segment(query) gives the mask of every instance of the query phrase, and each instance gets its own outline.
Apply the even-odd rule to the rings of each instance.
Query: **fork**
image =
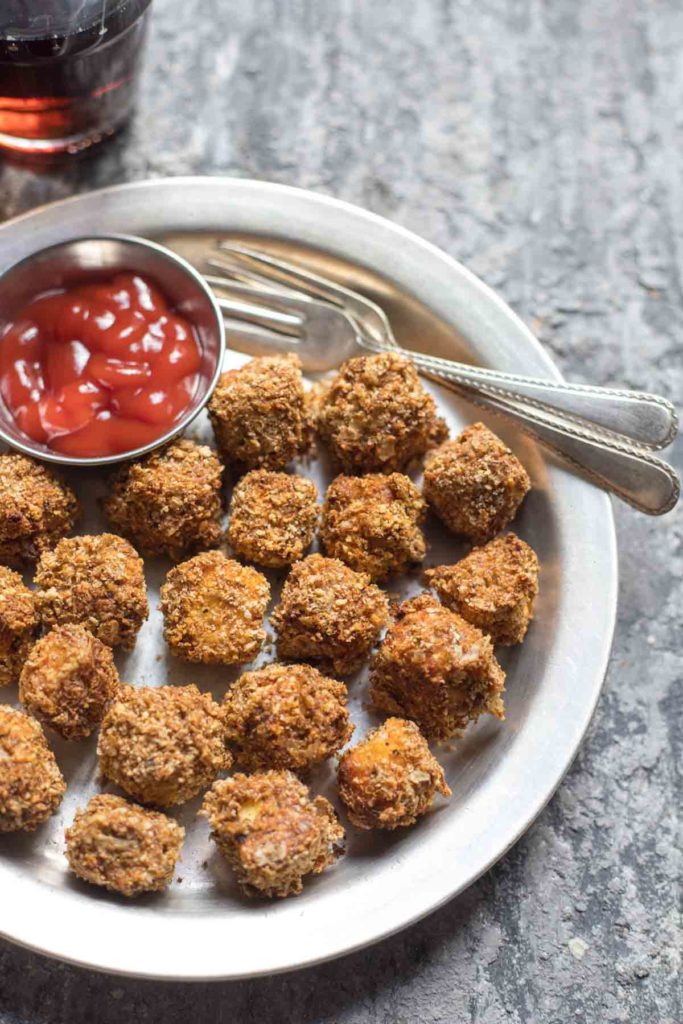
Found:
[[[209,284],[233,297],[218,297],[229,324],[231,342],[253,355],[276,351],[297,351],[306,370],[317,373],[338,367],[345,359],[365,351],[401,350],[429,377],[447,385],[473,403],[512,420],[594,482],[645,513],[662,514],[675,506],[681,486],[673,469],[650,453],[670,443],[677,431],[677,418],[673,406],[665,399],[646,393],[544,380],[493,371],[402,349],[398,344],[383,309],[364,296],[301,267],[243,245],[221,241],[218,254],[208,258],[207,265],[222,273],[205,275]]]

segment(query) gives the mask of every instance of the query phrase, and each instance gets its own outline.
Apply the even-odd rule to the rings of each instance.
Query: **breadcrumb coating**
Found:
[[[357,745],[343,754],[338,769],[339,792],[351,822],[361,829],[393,829],[412,825],[429,810],[437,792],[447,797],[451,795],[443,770],[430,751],[427,743],[414,722],[390,717],[380,726],[372,731]]]
[[[277,634],[277,653],[285,659],[319,662],[322,669],[334,675],[349,675],[361,667],[389,618],[388,600],[383,592],[371,582],[368,575],[356,572],[337,559],[314,554],[294,565],[283,587],[280,602],[271,616],[271,624]]]
[[[149,613],[142,560],[127,540],[112,534],[104,533],[99,535],[81,536],[61,540],[54,550],[44,552],[38,564],[35,578],[38,610],[44,626],[80,624],[86,627],[101,641],[111,647],[133,648],[138,631]]]
[[[447,739],[461,734],[467,724],[487,712],[501,719],[505,716],[501,695],[504,687],[505,674],[495,658],[490,638],[456,614],[448,610],[429,594],[422,594],[403,603],[397,611],[397,620],[389,629],[372,665],[370,681],[370,700],[378,710],[415,720],[426,737],[434,739]]]
[[[70,533],[80,512],[78,503],[71,489],[52,471],[33,459],[17,454],[0,455],[0,562],[7,565],[20,565],[37,560],[43,552],[54,546],[61,538]]]
[[[476,423],[466,429],[454,440],[445,443],[428,455],[425,465],[424,480],[424,497],[447,527],[454,532],[469,537],[474,543],[485,543],[513,520],[521,503],[531,486],[527,472],[512,451],[482,423]]]
[[[421,526],[425,516],[426,506],[417,488],[407,476],[399,473],[388,474],[371,474],[361,477],[339,476],[328,486],[323,507],[321,541],[327,555],[340,559],[354,570],[367,573],[375,581],[403,572],[411,563],[419,562],[425,557],[426,545]]]
[[[195,685],[134,688],[122,686],[119,696],[106,713],[99,733],[98,750],[101,773],[141,803],[166,806],[185,802],[212,783],[218,773],[230,766],[232,759],[226,748],[221,710],[209,693],[201,693]]]
[[[80,740],[91,734],[99,725],[110,702],[118,692],[120,681],[111,650],[82,625],[69,624],[55,627],[37,642],[31,650],[21,672],[19,687],[19,697],[27,710],[68,740]]]
[[[262,573],[225,557],[219,550],[201,554],[171,569],[160,591],[160,605],[164,618],[164,636],[173,654],[187,661],[229,665],[248,662],[259,653],[266,636],[263,622],[270,595],[270,585]]]
[[[175,561],[188,554],[218,546],[221,540],[222,488],[223,465],[217,455],[210,447],[185,439],[180,439],[141,460],[123,465],[114,476],[110,494],[104,505],[104,510],[111,523],[146,556],[166,555]]]
[[[226,372],[221,377],[208,405],[208,411],[218,447],[226,461],[237,473],[257,468],[283,469],[295,458],[308,450],[312,442],[313,428],[309,404],[305,396],[299,356],[292,354],[281,356],[255,358],[240,368]]]
[[[311,800],[307,788],[290,771],[268,771],[247,775],[239,773],[215,783],[205,798],[200,813],[209,820],[213,838],[235,872],[238,883],[247,896],[286,897],[301,893],[305,875],[321,873],[343,853],[344,832],[330,803],[321,796]]]
[[[223,705],[227,734],[239,766],[247,770],[266,768],[287,769],[300,773],[305,772],[332,756],[349,740],[353,731],[347,708],[347,690],[344,684],[326,677],[310,665],[291,665],[271,664],[260,669],[243,674],[226,694]]]
[[[520,643],[526,634],[538,592],[539,562],[532,548],[513,533],[509,533],[477,548],[456,564],[439,566],[426,571],[425,576],[429,586],[435,590],[443,604],[489,635],[496,644],[509,645]]]
[[[35,719],[7,705],[0,705],[0,833],[19,831],[33,831],[46,821],[55,811],[61,802],[66,786],[54,756],[47,743],[42,727]]]
[[[34,593],[25,585],[19,573],[0,565],[0,687],[13,683],[18,679],[22,666],[39,627],[39,620],[36,608]]]
[[[72,824],[65,832],[66,856],[71,870],[82,880],[128,897],[133,897],[145,892],[161,891],[168,886],[172,879],[185,834],[184,829],[165,814],[137,806],[118,796],[100,794],[91,798],[86,807],[77,811]]]
[[[423,387],[413,364],[406,356],[394,351],[375,355],[355,357],[344,363],[332,383],[317,398],[319,435],[345,473],[357,473],[398,471],[449,436],[445,423],[437,414],[435,403]]]
[[[236,485],[232,495],[227,536],[231,547],[240,557],[266,567],[279,568],[289,565],[303,557],[313,540],[318,520],[317,490],[313,482],[300,476],[265,470],[255,470],[246,474]]]

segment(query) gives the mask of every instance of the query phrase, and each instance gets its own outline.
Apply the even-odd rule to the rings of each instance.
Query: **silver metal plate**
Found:
[[[524,644],[500,657],[508,671],[505,723],[482,720],[462,741],[436,749],[454,793],[413,829],[385,835],[351,833],[347,854],[333,869],[309,881],[302,896],[273,904],[241,899],[224,864],[211,848],[206,825],[194,821],[197,800],[176,815],[192,827],[173,887],[165,894],[128,903],[80,883],[65,871],[62,833],[75,811],[97,788],[94,742],[68,745],[50,738],[70,788],[55,819],[33,835],[0,837],[0,934],[47,954],[107,971],[159,978],[210,979],[247,977],[292,969],[347,953],[408,925],[467,887],[515,842],[547,802],[575,755],[598,698],[610,650],[616,606],[616,550],[609,498],[560,466],[499,419],[489,423],[509,441],[528,467],[535,485],[514,528],[536,548],[542,563],[541,593],[535,620]],[[558,377],[556,369],[525,326],[495,294],[456,261],[402,228],[342,202],[287,187],[249,180],[181,178],[116,187],[54,204],[0,226],[0,271],[41,246],[86,233],[126,232],[166,241],[197,261],[215,236],[247,237],[365,291],[386,307],[400,341],[436,354],[472,360],[503,370]],[[167,567],[161,561],[147,564],[152,613],[132,654],[118,660],[123,678],[137,685],[195,682],[221,697],[235,672],[181,664],[163,652],[155,593]],[[103,489],[103,475],[81,471],[72,480],[89,508],[84,531],[103,529],[96,502]],[[482,416],[448,391],[429,385],[453,430]],[[431,524],[428,564],[455,560],[463,549],[455,539]],[[365,686],[362,676],[350,684],[357,739],[372,720],[362,706]],[[335,798],[329,769],[315,777],[315,789]],[[324,487],[325,475],[310,465],[302,467]],[[419,575],[401,587],[404,594],[419,590]],[[9,688],[1,698],[15,702],[17,689]]]

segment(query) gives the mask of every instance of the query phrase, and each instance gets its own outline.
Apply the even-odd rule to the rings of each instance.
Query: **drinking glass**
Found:
[[[136,80],[151,0],[0,0],[0,148],[31,155],[79,152],[101,141],[122,126],[132,110]]]

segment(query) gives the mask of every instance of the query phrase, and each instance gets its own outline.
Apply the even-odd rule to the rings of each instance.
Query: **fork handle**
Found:
[[[490,397],[513,401],[522,400],[527,407],[537,407],[556,412],[565,419],[591,425],[599,430],[607,430],[652,449],[660,449],[671,443],[677,434],[678,418],[673,405],[662,397],[646,393],[589,385],[545,380],[470,366],[416,352],[409,352],[410,356],[418,368],[475,389]]]
[[[671,510],[678,502],[680,495],[680,481],[673,468],[647,451],[616,439],[610,439],[560,420],[554,421],[551,413],[498,397],[488,396],[452,381],[445,382],[470,402],[511,419],[525,432],[564,459],[591,482],[615,495],[642,512],[651,515],[661,515]]]

